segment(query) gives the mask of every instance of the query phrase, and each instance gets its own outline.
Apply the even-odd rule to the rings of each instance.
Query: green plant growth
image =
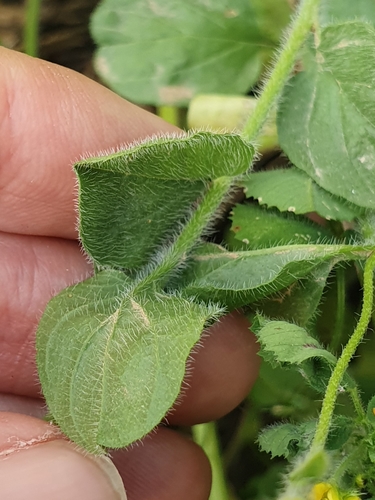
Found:
[[[24,49],[25,53],[31,56],[37,56],[38,54],[39,25],[39,21],[41,5],[41,0],[26,0],[25,16],[24,37]]]
[[[72,440],[90,452],[101,454],[108,448],[120,448],[142,438],[162,420],[178,396],[188,356],[203,329],[229,310],[242,306],[250,317],[264,360],[260,380],[254,391],[253,409],[271,406],[275,417],[291,417],[261,431],[258,445],[273,457],[285,457],[290,463],[279,481],[280,462],[255,485],[251,498],[287,500],[357,500],[359,494],[375,499],[375,396],[362,403],[361,370],[348,371],[348,366],[365,334],[373,313],[373,273],[375,266],[375,73],[375,11],[372,0],[303,0],[299,6],[256,105],[247,117],[235,118],[237,132],[192,131],[181,135],[154,137],[108,155],[85,159],[75,165],[79,186],[79,226],[82,245],[95,265],[95,276],[58,294],[48,305],[37,331],[37,358],[39,374],[51,417]],[[185,1],[103,0],[92,18],[92,33],[98,45],[95,68],[115,91],[140,103],[154,104],[176,116],[169,106],[186,105],[196,94],[235,94],[244,103],[244,95],[261,78],[291,14],[289,2],[281,0]],[[258,143],[264,144],[268,129],[275,144],[274,128],[263,127],[278,100],[277,127],[280,146],[294,166],[285,169],[251,171]],[[352,335],[346,330],[346,289],[353,277],[364,287],[360,317]],[[237,189],[242,189],[247,200],[230,211],[231,227],[221,245],[208,240],[218,217]],[[196,441],[210,440],[207,448],[214,463],[218,456],[214,428],[195,428]],[[328,332],[323,336],[318,312],[325,318],[324,301],[338,308],[328,321]],[[225,486],[218,479],[213,500],[228,498]],[[245,419],[241,439],[255,434],[249,419]],[[284,380],[286,388],[273,395],[271,388]],[[351,411],[336,402],[343,397],[353,405]],[[323,402],[316,418],[317,399]]]

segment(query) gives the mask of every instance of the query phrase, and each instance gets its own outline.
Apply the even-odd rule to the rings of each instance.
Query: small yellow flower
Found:
[[[311,496],[310,497],[311,500],[360,500],[359,496],[348,495],[344,495],[340,494],[336,487],[328,483],[318,483],[313,487]]]
[[[312,494],[312,500],[341,500],[338,492],[336,488],[330,484],[328,483],[318,483],[313,487]]]

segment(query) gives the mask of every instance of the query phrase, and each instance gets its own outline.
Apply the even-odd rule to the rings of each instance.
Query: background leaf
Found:
[[[270,9],[271,1],[267,0],[267,7],[258,2],[238,0],[188,0],[104,0],[98,7],[92,18],[91,30],[93,38],[99,47],[95,64],[97,72],[116,92],[139,103],[154,104],[186,104],[196,93],[246,93],[259,77],[263,60],[268,57],[274,48],[274,40],[287,22],[290,9],[286,1],[277,0],[273,18],[265,17],[266,9]]]
[[[196,304],[178,297],[154,292],[137,294],[131,281],[121,272],[105,271],[82,283],[66,289],[49,303],[39,326],[37,336],[37,362],[44,395],[49,409],[54,419],[68,437],[88,451],[94,453],[101,453],[103,447],[120,448],[140,439],[149,432],[160,422],[177,398],[185,371],[185,365],[191,349],[198,340],[207,320],[218,312],[218,308]]]
[[[321,31],[321,40],[311,59],[306,61],[306,70],[292,78],[286,87],[281,102],[278,119],[278,129],[281,146],[294,164],[305,172],[324,189],[361,207],[375,208],[375,171],[373,167],[375,159],[375,109],[371,104],[375,99],[375,92],[373,84],[375,77],[375,30],[368,24],[357,22],[328,26]]]
[[[244,243],[244,249],[252,249],[269,247],[276,245],[301,244],[316,243],[323,240],[332,239],[332,234],[322,226],[317,225],[305,218],[293,216],[293,213],[286,216],[275,210],[267,210],[254,204],[238,204],[233,209],[230,217],[232,224],[230,229],[234,234],[235,239]]]
[[[267,36],[268,39],[273,41],[276,44],[278,44],[283,33],[290,20],[292,9],[289,0],[250,0],[250,4],[254,9],[258,25],[262,33]]]
[[[159,247],[167,243],[176,236],[176,230],[190,214],[194,203],[203,195],[210,179],[228,175],[236,175],[248,169],[251,163],[253,152],[253,147],[234,134],[217,134],[206,132],[192,133],[179,137],[169,136],[156,138],[131,146],[124,150],[105,156],[84,160],[76,164],[75,168],[79,181],[79,210],[80,218],[79,227],[81,240],[86,251],[97,265],[131,269],[139,267],[147,263]]]
[[[269,207],[275,207],[282,211],[287,211],[299,214],[305,214],[309,212],[315,212],[328,220],[351,221],[356,217],[360,216],[364,211],[358,207],[347,202],[341,198],[335,196],[322,188],[310,177],[304,172],[294,167],[286,169],[281,169],[252,173],[248,175],[247,179],[241,182],[247,198],[254,197],[261,205],[265,204]]]

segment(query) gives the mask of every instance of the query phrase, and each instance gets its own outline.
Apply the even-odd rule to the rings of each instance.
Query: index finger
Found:
[[[71,165],[84,154],[93,154],[160,132],[172,131],[176,129],[153,115],[126,101],[99,84],[71,70],[15,52],[0,47],[0,231],[27,234],[72,238],[76,237],[75,223],[76,217],[74,202],[75,194],[75,178]]]

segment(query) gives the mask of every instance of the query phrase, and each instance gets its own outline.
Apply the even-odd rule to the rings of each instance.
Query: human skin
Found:
[[[109,459],[97,460],[80,451],[55,428],[41,419],[45,410],[35,364],[35,333],[38,322],[49,299],[67,286],[83,280],[92,274],[92,266],[82,252],[77,241],[75,199],[75,180],[71,165],[83,154],[92,154],[157,133],[176,130],[173,126],[129,103],[102,86],[70,70],[5,49],[0,47],[0,364],[0,497],[9,500],[111,499],[124,498],[123,481],[129,500],[203,500],[208,499],[211,477],[208,461],[199,447],[185,437],[165,426],[148,436],[141,445],[114,452],[111,456],[118,473]],[[189,372],[179,404],[168,414],[168,424],[175,426],[193,424],[219,418],[235,407],[248,393],[257,375],[259,362],[256,353],[256,344],[246,319],[238,313],[231,313],[203,335],[202,346],[192,355]]]

